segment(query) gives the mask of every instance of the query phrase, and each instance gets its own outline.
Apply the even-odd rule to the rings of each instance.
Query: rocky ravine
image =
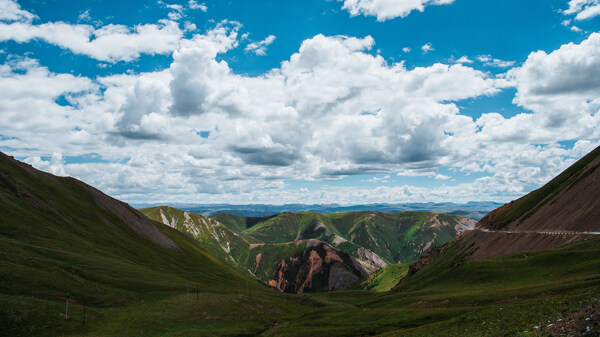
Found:
[[[333,291],[341,289],[361,278],[370,274],[363,267],[359,261],[351,256],[321,241],[315,240],[306,240],[307,248],[301,256],[291,258],[282,260],[276,265],[275,279],[269,281],[269,285],[281,291],[296,293]]]

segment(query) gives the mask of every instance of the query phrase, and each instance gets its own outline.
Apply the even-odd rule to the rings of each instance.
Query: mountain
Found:
[[[269,285],[281,291],[296,293],[331,291],[339,290],[369,274],[358,260],[346,254],[319,240],[310,239],[306,240],[297,241],[289,245],[304,246],[299,255],[298,253],[289,258],[282,258],[275,266],[275,277],[269,281]],[[258,254],[257,263],[260,256]]]
[[[202,215],[196,214],[166,206],[160,207],[149,208],[139,210],[147,217],[189,235],[201,243],[202,247],[221,259],[226,260],[235,265],[239,265],[239,258],[245,254],[248,250],[251,242],[257,241],[240,233],[238,234],[219,222]]]
[[[309,212],[299,213],[283,213],[257,221],[253,218],[234,216],[229,218],[225,215],[217,215],[212,218],[227,222],[232,222],[237,219],[237,226],[242,227],[246,226],[245,234],[266,243],[282,243],[305,239],[319,239],[359,259],[364,257],[372,252],[387,263],[396,263],[416,260],[423,254],[433,247],[452,240],[456,235],[468,229],[472,229],[476,222],[469,218],[426,212],[403,212],[394,214],[369,211],[323,214]]]
[[[127,321],[133,308],[147,302],[150,308],[167,299],[183,294],[192,287],[200,293],[227,297],[217,302],[226,303],[237,300],[239,286],[248,282],[240,271],[209,253],[194,240],[176,230],[152,221],[128,205],[112,198],[92,187],[71,177],[59,177],[39,171],[0,152],[0,276],[0,324],[2,336],[82,335],[90,329],[101,329],[100,335],[122,335],[123,326],[118,323],[121,318]],[[274,311],[280,301],[269,299],[270,290],[251,279],[250,284],[263,299],[261,304]],[[66,320],[65,299],[68,293],[70,302],[67,314],[77,320]],[[249,318],[245,328],[264,329],[251,322]],[[87,325],[81,324],[85,305]],[[128,327],[136,326],[136,322],[129,322]],[[162,312],[158,317],[167,317]]]
[[[356,212],[325,214],[309,212],[296,213],[288,212],[266,217],[248,217],[220,213],[211,218],[166,206],[141,209],[148,217],[189,234],[200,242],[204,248],[225,259],[267,284],[282,291],[307,292],[338,290],[391,263],[414,261],[433,247],[451,240],[459,233],[474,226],[475,221],[469,218],[424,212],[406,212],[394,214],[378,212]]]
[[[597,220],[600,215],[600,146],[575,163],[542,187],[489,213],[477,223],[474,230],[466,232],[444,246],[433,250],[410,266],[408,275],[413,275],[431,263],[436,262],[437,256],[446,251],[458,248],[456,255],[472,260],[481,260],[512,253],[528,252],[556,248],[566,244],[595,237],[600,234],[600,224]]]
[[[586,232],[600,232],[600,169],[600,146],[575,163],[555,178],[540,188],[489,213],[476,226],[476,230],[461,237],[465,245],[473,244],[477,248],[470,258],[475,259],[482,259],[509,253],[554,248],[570,242],[581,240],[591,236]]]
[[[389,213],[394,213],[410,211],[417,212],[433,212],[468,217],[479,221],[481,218],[492,210],[502,205],[501,203],[493,202],[472,202],[460,204],[450,202],[432,203],[434,202],[422,203],[376,204],[352,205],[324,204],[316,204],[312,205],[300,204],[271,205],[259,204],[236,205],[226,204],[183,204],[181,203],[169,204],[169,206],[187,211],[191,213],[201,214],[207,216],[212,216],[220,214],[227,214],[258,218],[269,217],[281,213],[289,212],[300,213],[304,212],[325,213],[341,213],[367,211],[373,211]],[[147,208],[160,206],[155,204],[135,204],[135,208]]]
[[[190,234],[147,219],[133,209],[72,178],[55,177],[0,154],[0,335],[5,336],[258,336],[467,336],[578,335],[597,336],[600,331],[598,322],[600,293],[600,236],[596,235],[555,248],[508,254],[487,259],[469,259],[471,250],[461,244],[462,239],[454,240],[438,252],[421,270],[408,276],[393,290],[381,293],[406,270],[406,265],[392,265],[354,283],[349,290],[311,294],[289,294],[273,291],[209,252]],[[307,287],[324,282],[320,277],[349,262],[333,254],[332,245],[305,239],[299,243],[250,244],[256,249],[285,251],[276,247],[299,248],[298,264],[280,264],[282,274],[296,270],[316,271]],[[261,221],[251,220],[250,227],[260,226]],[[214,247],[223,251],[222,244]]]

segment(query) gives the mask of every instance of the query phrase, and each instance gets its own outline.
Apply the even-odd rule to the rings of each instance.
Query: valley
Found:
[[[141,209],[149,218],[191,235],[206,249],[227,260],[245,272],[280,291],[300,293],[339,290],[377,270],[388,265],[414,261],[434,247],[444,244],[466,230],[473,229],[476,222],[470,218],[427,212],[402,212],[393,214],[377,212],[356,212],[323,214],[310,212],[294,213],[288,212],[262,218],[252,218],[227,214],[219,214],[207,217],[166,206]]]
[[[0,221],[0,321],[3,335],[70,336],[175,336],[196,335],[233,336],[352,336],[369,335],[392,336],[433,336],[442,331],[445,336],[479,336],[484,335],[539,336],[568,320],[570,328],[592,336],[598,333],[598,322],[593,319],[600,297],[600,229],[586,214],[598,212],[597,164],[600,160],[600,151],[595,151],[562,175],[553,189],[543,187],[530,195],[489,214],[476,224],[464,219],[426,212],[395,213],[357,212],[336,214],[286,213],[259,219],[225,215],[207,217],[168,207],[144,209],[143,214],[81,182],[44,173],[4,155],[0,155],[0,199],[3,211]],[[587,212],[561,213],[571,202],[586,206]],[[545,217],[560,218],[555,221],[531,222]],[[434,238],[446,238],[444,242],[427,245]],[[64,309],[69,294],[68,314]]]

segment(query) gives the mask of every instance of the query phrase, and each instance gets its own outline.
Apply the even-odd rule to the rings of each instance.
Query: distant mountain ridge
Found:
[[[383,203],[356,205],[322,204],[290,204],[280,205],[258,204],[237,205],[227,204],[205,204],[183,203],[168,204],[168,206],[194,213],[206,216],[211,216],[222,213],[237,215],[248,217],[267,217],[286,212],[292,212],[339,213],[363,211],[373,211],[389,213],[393,213],[409,211],[417,211],[441,213],[468,217],[479,221],[486,214],[502,205],[502,203],[492,202],[472,202],[458,204],[450,202],[436,203],[431,202],[427,203],[405,203],[391,204]],[[137,208],[148,208],[165,205],[165,204],[132,204]]]
[[[295,292],[312,292],[338,290],[366,275],[390,264],[415,260],[434,247],[451,240],[462,231],[473,228],[476,221],[463,217],[427,212],[404,212],[395,214],[369,211],[325,214],[310,212],[286,212],[267,217],[249,217],[227,214],[219,214],[209,217],[166,206],[141,209],[142,213],[152,219],[190,235],[200,242],[205,249],[254,275],[258,279],[282,291]]]

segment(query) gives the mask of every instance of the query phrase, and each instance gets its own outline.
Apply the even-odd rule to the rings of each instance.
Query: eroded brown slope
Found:
[[[499,208],[486,215],[476,226],[476,230],[467,232],[460,236],[461,241],[465,247],[475,247],[475,251],[469,258],[478,260],[511,253],[524,252],[536,250],[552,249],[571,242],[580,240],[590,236],[583,232],[600,232],[600,161],[600,146],[574,164],[547,184],[523,197]]]
[[[600,168],[600,146],[541,188],[517,200],[503,206],[489,213],[478,223],[477,228],[484,228],[492,230],[526,231],[568,231],[581,232],[590,231],[595,232],[600,230]]]
[[[368,274],[357,260],[349,255],[321,241],[315,240],[306,240],[307,244],[307,248],[301,256],[286,259],[279,262],[276,267],[276,278],[268,283],[277,290],[293,293],[321,292],[338,290],[345,287]]]
[[[473,260],[481,260],[497,256],[513,253],[519,253],[538,250],[553,249],[568,243],[578,241],[592,236],[591,235],[579,234],[543,234],[531,232],[532,233],[515,233],[485,232],[474,230],[461,236],[464,247],[471,247],[475,248],[468,259]]]
[[[506,254],[557,248],[565,244],[591,237],[587,232],[600,232],[600,146],[578,161],[544,186],[510,203],[504,205],[486,215],[476,226],[474,230],[465,232],[443,247],[432,251],[410,266],[409,275],[416,273],[443,251],[454,244],[458,244],[463,247],[460,253],[468,252],[468,259],[481,260]]]

